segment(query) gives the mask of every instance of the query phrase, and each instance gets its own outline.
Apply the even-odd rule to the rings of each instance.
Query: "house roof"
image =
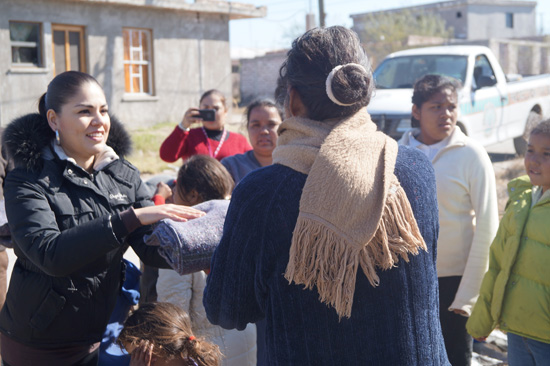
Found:
[[[195,0],[192,4],[185,0],[69,0],[75,2],[121,5],[135,7],[154,8],[158,9],[175,10],[199,13],[224,14],[228,15],[230,20],[250,18],[258,18],[265,17],[267,13],[267,9],[265,6],[257,7],[252,4],[246,4],[237,2],[233,2],[221,0]]]

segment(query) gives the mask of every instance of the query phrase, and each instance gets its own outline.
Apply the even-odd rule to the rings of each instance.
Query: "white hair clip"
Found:
[[[346,107],[353,105],[357,103],[346,104],[339,101],[334,95],[332,89],[332,80],[334,76],[335,73],[342,68],[348,66],[354,66],[358,67],[364,71],[367,72],[364,66],[359,64],[353,63],[349,63],[347,64],[335,66],[328,75],[326,81],[326,93],[330,100],[334,103],[338,105]]]

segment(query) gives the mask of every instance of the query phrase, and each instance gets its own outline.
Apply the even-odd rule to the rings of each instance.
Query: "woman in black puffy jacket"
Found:
[[[16,167],[8,175],[5,182],[6,209],[17,258],[12,275],[5,305],[0,315],[1,351],[4,365],[96,365],[99,342],[119,293],[124,272],[122,256],[130,245],[144,262],[152,266],[168,267],[155,248],[144,246],[143,235],[149,232],[149,225],[165,217],[181,221],[201,216],[202,212],[183,206],[169,205],[153,206],[136,168],[124,159],[130,144],[129,137],[120,123],[110,117],[104,92],[96,80],[88,74],[72,71],[61,74],[54,78],[39,103],[39,113],[26,115],[13,121],[4,131],[3,142]]]

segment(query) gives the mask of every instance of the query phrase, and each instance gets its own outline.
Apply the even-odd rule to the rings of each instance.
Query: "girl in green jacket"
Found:
[[[548,218],[550,217],[550,119],[542,122],[531,131],[524,161],[527,175],[513,180],[508,185],[509,199],[496,236],[491,246],[489,268],[483,279],[479,297],[467,324],[467,330],[474,338],[483,341],[496,326],[508,334],[508,359],[510,366],[533,366],[548,365],[550,358],[550,227]]]

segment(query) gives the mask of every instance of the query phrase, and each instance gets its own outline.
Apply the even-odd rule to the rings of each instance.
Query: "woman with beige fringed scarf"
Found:
[[[449,365],[441,335],[435,262],[438,225],[434,174],[429,162],[422,153],[407,147],[398,147],[396,142],[377,130],[366,110],[374,87],[368,59],[355,32],[339,26],[322,29],[314,29],[295,40],[280,71],[278,99],[284,101],[286,118],[280,126],[278,146],[273,154],[274,165],[252,172],[240,182],[234,192],[226,219],[223,238],[213,257],[203,300],[209,321],[227,328],[243,329],[247,324],[266,318],[266,360],[268,365],[381,365],[404,366]]]

